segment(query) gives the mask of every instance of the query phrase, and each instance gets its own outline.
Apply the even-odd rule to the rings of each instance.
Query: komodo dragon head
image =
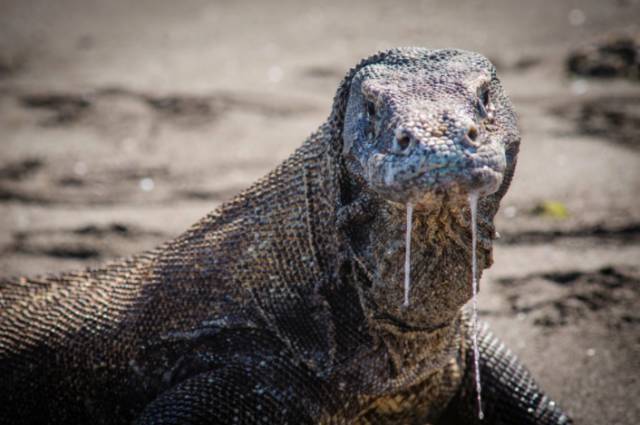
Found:
[[[430,50],[419,48],[402,48],[382,53],[366,60],[351,71],[338,91],[334,107],[334,124],[341,128],[340,139],[344,173],[342,208],[366,199],[360,214],[370,216],[362,226],[352,216],[346,233],[355,256],[370,278],[371,286],[363,289],[364,303],[371,316],[405,326],[429,329],[449,320],[471,296],[471,239],[468,194],[475,191],[479,193],[479,265],[481,269],[490,266],[492,240],[495,233],[492,223],[500,200],[508,188],[514,171],[520,138],[513,109],[496,75],[495,67],[482,55],[460,50]],[[408,308],[402,308],[405,213],[408,202],[414,205],[411,262],[411,302]]]

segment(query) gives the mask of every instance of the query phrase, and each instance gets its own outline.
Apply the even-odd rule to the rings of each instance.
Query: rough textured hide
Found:
[[[266,176],[175,239],[152,251],[93,270],[47,277],[4,280],[0,284],[0,423],[184,423],[388,423],[476,423],[473,380],[469,360],[469,319],[462,309],[471,293],[469,213],[465,196],[471,189],[482,192],[479,208],[480,241],[479,266],[488,267],[491,261],[492,220],[513,173],[519,140],[515,117],[490,63],[477,53],[411,48],[387,51],[370,57],[350,71],[339,87],[329,119],[292,156]],[[481,335],[481,368],[487,424],[551,424],[570,422],[535,386],[526,370],[487,333]],[[410,306],[403,308],[404,203],[416,202],[411,259],[412,289]]]

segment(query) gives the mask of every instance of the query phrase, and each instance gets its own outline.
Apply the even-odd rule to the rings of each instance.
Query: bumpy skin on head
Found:
[[[469,349],[469,321],[461,306],[470,298],[470,232],[466,193],[478,189],[483,195],[479,206],[481,242],[479,265],[490,265],[492,220],[513,173],[519,140],[514,115],[489,62],[477,54],[462,51],[409,48],[382,52],[363,61],[341,83],[328,121],[276,169],[176,238],[155,250],[93,270],[54,276],[0,281],[0,423],[201,424],[212,423],[477,424]],[[537,387],[527,371],[491,334],[482,332],[480,362],[487,424],[562,424],[570,421]],[[416,202],[411,268],[414,285],[410,308],[402,308],[402,271],[405,202]]]
[[[499,188],[507,165],[506,150],[520,143],[515,116],[497,78],[494,66],[480,54],[450,50],[431,51],[419,49],[406,49],[400,54],[390,54],[382,61],[365,66],[353,76],[346,112],[343,137],[344,143],[343,152],[352,173],[367,181],[371,189],[388,199],[405,203],[411,200],[418,203],[427,193],[447,191],[455,184],[465,190],[476,190],[485,195],[493,193]]]

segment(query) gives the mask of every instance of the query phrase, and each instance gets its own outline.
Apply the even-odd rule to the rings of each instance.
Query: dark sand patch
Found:
[[[640,243],[640,223],[629,223],[618,226],[612,226],[606,223],[600,223],[595,225],[583,226],[567,229],[524,230],[520,231],[501,232],[497,243],[510,245],[515,244],[544,244],[558,242],[559,239],[589,239],[596,243],[618,243],[623,244]]]
[[[635,80],[640,79],[640,31],[629,31],[623,32],[614,32],[600,36],[572,50],[567,58],[567,68],[570,73],[582,76],[601,78],[627,78]]]
[[[632,95],[623,97],[619,96],[605,96],[586,99],[561,106],[552,108],[552,113],[557,113],[574,122],[577,133],[604,138],[620,144],[626,147],[636,150],[640,149],[640,96]]]
[[[32,157],[17,161],[8,163],[0,167],[0,180],[10,180],[14,181],[18,180],[22,180],[33,174],[44,165],[44,160],[35,157]]]
[[[28,108],[43,110],[49,113],[41,121],[41,125],[46,126],[68,125],[76,122],[82,118],[88,111],[91,106],[91,102],[88,97],[81,95],[62,93],[43,93],[26,95],[21,97],[21,101],[24,106]]]
[[[145,229],[135,226],[116,222],[104,225],[91,224],[71,229],[42,229],[16,232],[13,236],[13,243],[4,249],[13,253],[36,256],[46,256],[64,259],[78,259],[82,260],[97,259],[106,259],[115,257],[129,251],[125,245],[137,245],[141,239],[148,239],[160,241],[167,236],[159,231]]]
[[[592,271],[561,271],[546,273],[538,273],[520,278],[505,278],[497,281],[503,286],[505,296],[513,313],[517,314],[526,313],[534,325],[551,328],[595,320],[614,330],[624,326],[636,326],[640,321],[640,314],[635,307],[640,306],[640,269],[632,266],[610,266]]]

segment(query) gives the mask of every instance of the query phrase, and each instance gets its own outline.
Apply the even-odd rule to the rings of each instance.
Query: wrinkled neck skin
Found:
[[[362,306],[372,332],[387,342],[394,341],[391,345],[404,346],[405,342],[412,340],[442,340],[438,335],[452,331],[451,327],[457,324],[462,306],[472,297],[471,234],[471,219],[467,193],[452,189],[440,194],[429,194],[415,201],[412,226],[410,263],[411,288],[408,306],[403,306],[403,293],[406,219],[406,205],[386,200],[365,188],[351,203],[365,202],[358,210],[371,212],[366,221],[352,225],[345,234],[356,264],[366,278],[356,282]],[[490,267],[492,260],[493,217],[497,208],[493,207],[487,199],[480,199],[478,211],[478,270]],[[403,356],[413,354],[401,350],[393,354],[397,358],[395,363],[399,366],[408,362]]]
[[[424,377],[430,367],[443,367],[442,361],[452,361],[455,348],[464,349],[460,338],[468,321],[461,321],[461,308],[474,295],[470,201],[480,195],[477,211],[478,235],[477,264],[479,272],[491,265],[491,240],[493,236],[493,217],[513,175],[519,140],[516,117],[490,62],[480,55],[453,49],[435,50],[407,48],[390,51],[367,59],[350,71],[337,92],[330,122],[332,131],[331,146],[340,166],[339,177],[340,191],[336,214],[340,241],[347,243],[339,255],[346,253],[349,258],[339,264],[355,265],[351,283],[357,290],[372,340],[378,343],[374,354],[384,361],[389,356],[399,376],[406,370]],[[410,238],[406,238],[408,212],[413,211]],[[405,264],[410,273],[405,285]],[[404,239],[411,241],[408,250]]]

